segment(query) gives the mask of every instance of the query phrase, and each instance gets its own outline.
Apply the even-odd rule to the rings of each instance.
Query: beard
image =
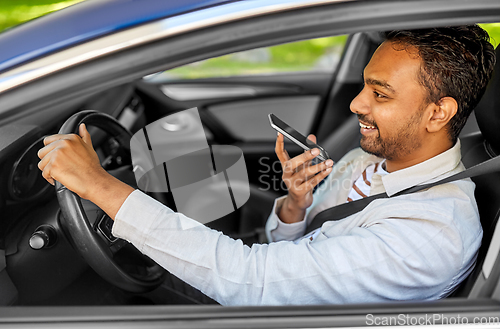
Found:
[[[367,119],[365,115],[358,114],[358,119],[366,124],[371,125],[377,128],[378,135],[374,137],[368,136],[363,136],[360,142],[360,145],[363,150],[368,153],[384,159],[391,160],[399,159],[408,155],[422,146],[422,142],[418,135],[418,124],[421,122],[423,111],[418,111],[402,126],[392,131],[390,135],[382,138],[376,122]]]

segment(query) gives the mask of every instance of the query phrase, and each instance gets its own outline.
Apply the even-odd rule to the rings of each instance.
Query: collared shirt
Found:
[[[437,186],[427,190],[390,199],[375,200],[362,211],[339,221],[324,223],[315,239],[301,239],[297,242],[292,241],[303,235],[308,222],[322,210],[345,202],[352,184],[369,164],[380,160],[358,149],[349,153],[335,165],[325,184],[315,192],[313,205],[308,209],[305,219],[299,223],[285,224],[277,218],[275,206],[266,226],[269,238],[276,242],[248,247],[181,214],[172,211],[139,191],[133,191],[117,213],[112,233],[131,242],[140,250],[172,273],[224,305],[270,305],[303,304],[358,303],[397,300],[430,300],[445,296],[470,272],[480,244],[482,235],[474,194],[474,184],[469,179]],[[385,192],[390,196],[407,187],[434,181],[463,170],[460,160],[460,147],[458,142],[453,148],[423,163],[380,177],[375,174],[372,180],[371,194]]]

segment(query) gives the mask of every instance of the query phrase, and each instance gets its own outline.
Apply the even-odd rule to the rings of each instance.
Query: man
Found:
[[[310,165],[318,150],[311,150],[290,160],[283,146],[283,135],[277,137],[276,152],[283,166],[283,178],[289,190],[288,195],[277,200],[265,228],[271,243],[249,247],[169,209],[140,192],[112,177],[103,170],[92,147],[90,137],[84,126],[80,126],[80,135],[56,135],[45,138],[45,147],[39,151],[39,166],[49,183],[57,180],[83,198],[91,200],[115,219],[113,234],[129,241],[173,274],[224,305],[355,303],[391,300],[437,299],[449,295],[472,269],[482,235],[474,194],[474,184],[467,180],[440,185],[418,193],[374,201],[362,211],[337,222],[327,222],[319,229],[304,237],[307,224],[319,212],[330,207],[384,191],[390,196],[408,187],[437,180],[464,170],[460,160],[460,143],[457,137],[467,118],[483,93],[494,65],[494,53],[486,33],[476,25],[450,28],[391,32],[374,54],[364,73],[364,88],[351,104],[351,110],[359,116],[362,136],[361,148],[350,152],[332,168],[331,161]],[[313,193],[313,189],[326,177],[326,181]]]

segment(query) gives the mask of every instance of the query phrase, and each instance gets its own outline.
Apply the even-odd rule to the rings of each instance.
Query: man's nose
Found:
[[[353,113],[358,114],[367,114],[369,111],[369,106],[366,97],[366,93],[364,88],[351,102],[350,105],[350,109]]]

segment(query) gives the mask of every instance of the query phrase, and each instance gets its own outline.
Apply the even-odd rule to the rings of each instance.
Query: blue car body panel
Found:
[[[133,26],[160,19],[198,10],[202,8],[224,4],[235,0],[88,0],[24,24],[0,34],[0,73],[22,63],[27,62],[55,51]]]

